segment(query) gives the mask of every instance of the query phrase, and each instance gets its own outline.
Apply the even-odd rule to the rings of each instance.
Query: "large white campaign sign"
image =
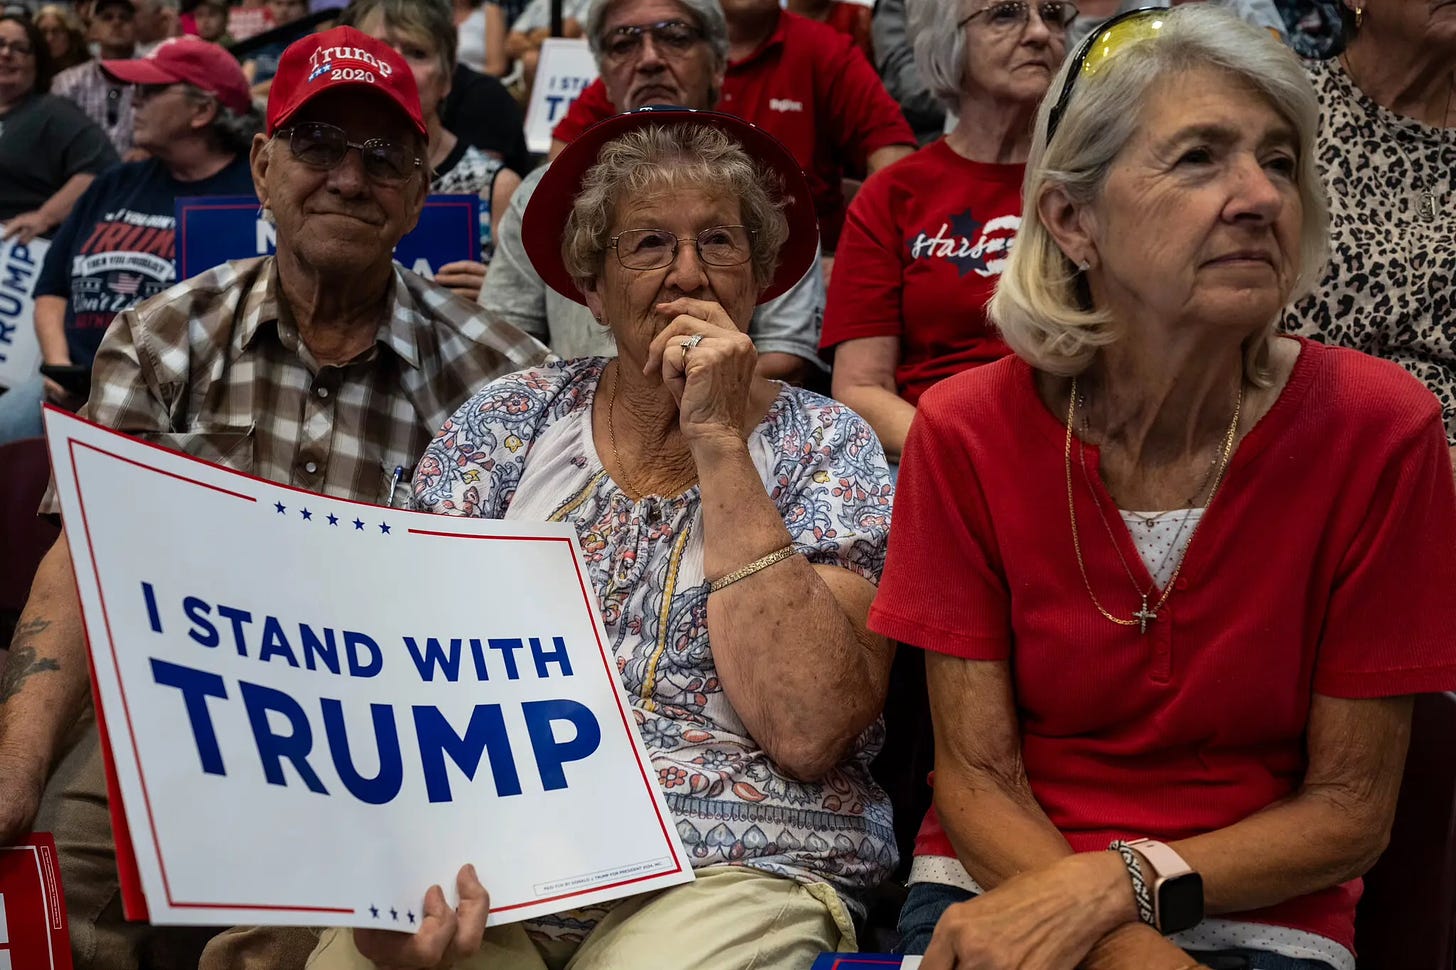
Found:
[[[453,905],[458,867],[473,862],[492,896],[491,923],[505,923],[688,881],[692,873],[626,704],[572,528],[437,516],[332,499],[241,475],[107,431],[48,409],[47,433],[90,643],[95,681],[149,918],[155,923],[323,925],[414,929],[427,887],[441,883]]]
[[[544,41],[540,52],[537,72],[526,114],[525,134],[528,150],[537,153],[546,153],[550,147],[553,130],[582,91],[598,77],[597,67],[585,39],[548,38]]]
[[[0,241],[0,388],[10,388],[35,377],[42,359],[33,321],[33,290],[50,243],[41,239],[35,239],[24,245],[15,241]]]

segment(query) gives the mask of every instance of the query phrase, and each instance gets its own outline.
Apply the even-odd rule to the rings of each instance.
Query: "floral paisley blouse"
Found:
[[[828,883],[855,909],[857,896],[886,877],[897,861],[888,800],[867,769],[883,739],[879,721],[861,736],[844,762],[819,783],[806,783],[784,775],[749,734],[718,681],[707,624],[708,584],[704,577],[702,521],[698,486],[674,497],[647,496],[634,503],[608,475],[594,446],[591,428],[592,401],[607,359],[587,358],[527,370],[496,380],[474,395],[448,420],[417,466],[414,499],[417,509],[443,514],[573,523],[579,536],[624,690],[693,866],[741,865],[804,882]],[[797,547],[814,563],[843,567],[877,583],[884,563],[893,492],[882,447],[866,422],[845,407],[811,392],[785,386],[747,442],[750,454]]]

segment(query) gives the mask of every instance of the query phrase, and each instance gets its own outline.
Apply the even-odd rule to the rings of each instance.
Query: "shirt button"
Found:
[[[317,463],[313,461],[307,461],[304,466],[305,471],[311,475],[317,473],[318,469]]]
[[[316,395],[322,399],[326,399],[329,395],[329,389],[325,386],[320,385],[316,389]]]

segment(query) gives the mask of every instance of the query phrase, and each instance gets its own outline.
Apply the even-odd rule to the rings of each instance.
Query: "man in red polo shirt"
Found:
[[[831,253],[836,246],[846,205],[841,186],[842,179],[863,177],[914,151],[916,141],[899,108],[852,39],[829,26],[780,9],[777,0],[723,0],[731,47],[718,109],[744,117],[784,142],[804,168],[815,200],[824,250]],[[600,79],[584,90],[554,131],[553,155],[590,125],[618,113]]]

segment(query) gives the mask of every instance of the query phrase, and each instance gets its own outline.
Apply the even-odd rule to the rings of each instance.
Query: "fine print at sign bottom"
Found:
[[[120,859],[136,859],[123,880],[128,915],[162,923],[417,928],[426,889],[439,883],[453,906],[458,867],[472,862],[492,897],[492,925],[530,918],[690,881],[691,868],[622,691],[573,528],[564,524],[506,522],[431,515],[332,499],[229,471],[47,410],[48,441],[74,561],[94,670],[93,686],[121,805],[111,805]]]
[[[663,857],[646,861],[592,873],[582,874],[567,879],[537,884],[533,888],[539,897],[553,896],[565,891],[571,891],[594,886],[630,877],[671,870],[675,860]]]

